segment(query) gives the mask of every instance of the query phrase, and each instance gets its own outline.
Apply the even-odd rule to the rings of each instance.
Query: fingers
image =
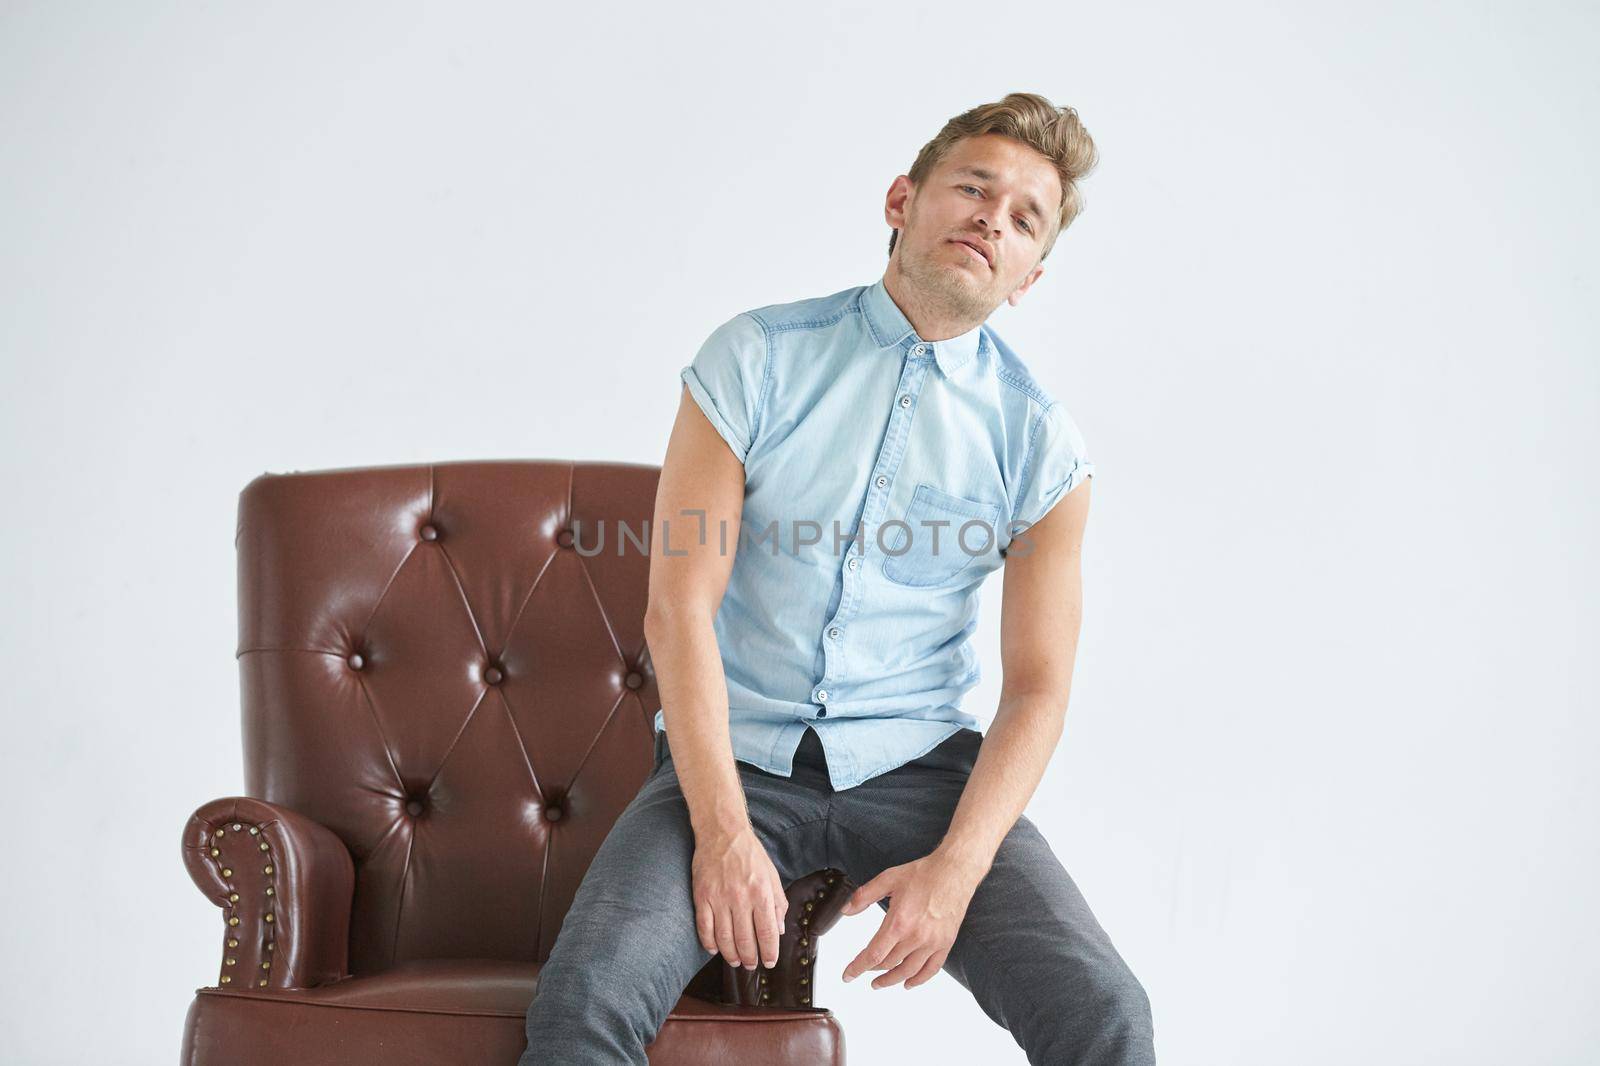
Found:
[[[718,905],[714,908],[716,923],[716,940],[719,951],[728,964],[737,967],[740,963],[736,941],[735,926],[732,910],[727,905]]]
[[[870,986],[875,989],[884,988],[897,984],[901,981],[918,973],[922,968],[928,956],[933,953],[930,948],[910,951],[886,973],[874,979]]]
[[[861,973],[869,970],[881,968],[882,960],[890,956],[895,949],[900,937],[889,928],[892,919],[886,918],[878,932],[843,971],[843,980],[848,983]]]
[[[883,871],[860,886],[851,894],[842,909],[842,914],[851,915],[858,913],[887,896],[892,896],[901,888],[908,866],[894,866]]]
[[[764,891],[753,891],[746,900],[735,898],[725,903],[711,899],[697,900],[695,915],[696,930],[701,946],[712,955],[720,954],[729,965],[753,970],[762,966],[769,968],[776,966],[789,905],[774,871],[774,883]]]
[[[941,970],[945,959],[948,955],[948,951],[936,951],[931,953],[922,968],[905,982],[905,988],[909,989],[925,983]]]
[[[708,903],[704,901],[696,901],[696,928],[700,943],[703,949],[713,955],[717,954],[719,950],[715,928],[715,909]]]
[[[778,955],[780,935],[782,926],[776,904],[763,903],[756,911],[755,929],[761,965],[769,969],[776,965]]]
[[[883,873],[859,887],[851,894],[841,909],[841,914],[854,915],[882,898],[887,892],[886,878]]]
[[[741,908],[733,912],[737,960],[734,965],[741,965],[753,971],[757,966],[760,958],[755,927],[755,916],[757,912],[747,908]],[[756,910],[764,909],[764,905]]]

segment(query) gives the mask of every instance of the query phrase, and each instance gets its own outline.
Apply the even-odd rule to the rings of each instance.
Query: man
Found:
[[[600,848],[562,927],[529,1012],[523,1064],[646,1064],[645,1051],[693,975],[715,954],[747,968],[775,965],[789,881],[829,865],[859,884],[844,913],[877,903],[888,917],[842,977],[883,970],[870,986],[922,985],[943,967],[1018,1041],[1031,1063],[1144,1064],[1155,1062],[1149,999],[1024,809],[1063,731],[1080,618],[1080,554],[1093,468],[1073,419],[984,321],[1003,299],[1014,306],[1043,273],[1041,261],[1081,207],[1076,182],[1096,164],[1095,147],[1073,111],[1017,92],[952,119],[887,191],[890,262],[876,284],[740,313],[716,328],[689,366],[658,489],[645,634],[659,683],[655,769]],[[970,642],[983,578],[1003,565],[1002,695],[986,737],[958,702],[980,675]]]

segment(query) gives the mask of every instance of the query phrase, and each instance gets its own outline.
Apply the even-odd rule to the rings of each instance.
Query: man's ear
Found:
[[[885,221],[892,228],[903,231],[906,223],[906,205],[914,193],[915,189],[908,176],[901,174],[894,179],[886,195],[885,210]]]
[[[1043,266],[1037,266],[1027,275],[1013,292],[1007,298],[1007,302],[1014,307],[1020,302],[1022,296],[1043,274]]]

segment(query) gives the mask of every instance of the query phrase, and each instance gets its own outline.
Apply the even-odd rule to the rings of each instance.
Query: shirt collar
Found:
[[[984,346],[981,323],[957,337],[934,342],[924,341],[918,336],[908,319],[887,291],[883,279],[879,279],[865,289],[859,302],[873,339],[882,350],[891,347],[906,348],[913,344],[921,343],[932,349],[936,363],[948,377],[974,357]]]

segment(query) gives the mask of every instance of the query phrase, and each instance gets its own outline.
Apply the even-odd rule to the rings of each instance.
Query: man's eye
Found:
[[[976,187],[969,185],[963,185],[959,187],[964,190],[970,189],[976,191]]]
[[[1031,233],[1032,229],[1031,224],[1025,219],[1021,219],[1020,221],[1025,230],[1026,231]]]

